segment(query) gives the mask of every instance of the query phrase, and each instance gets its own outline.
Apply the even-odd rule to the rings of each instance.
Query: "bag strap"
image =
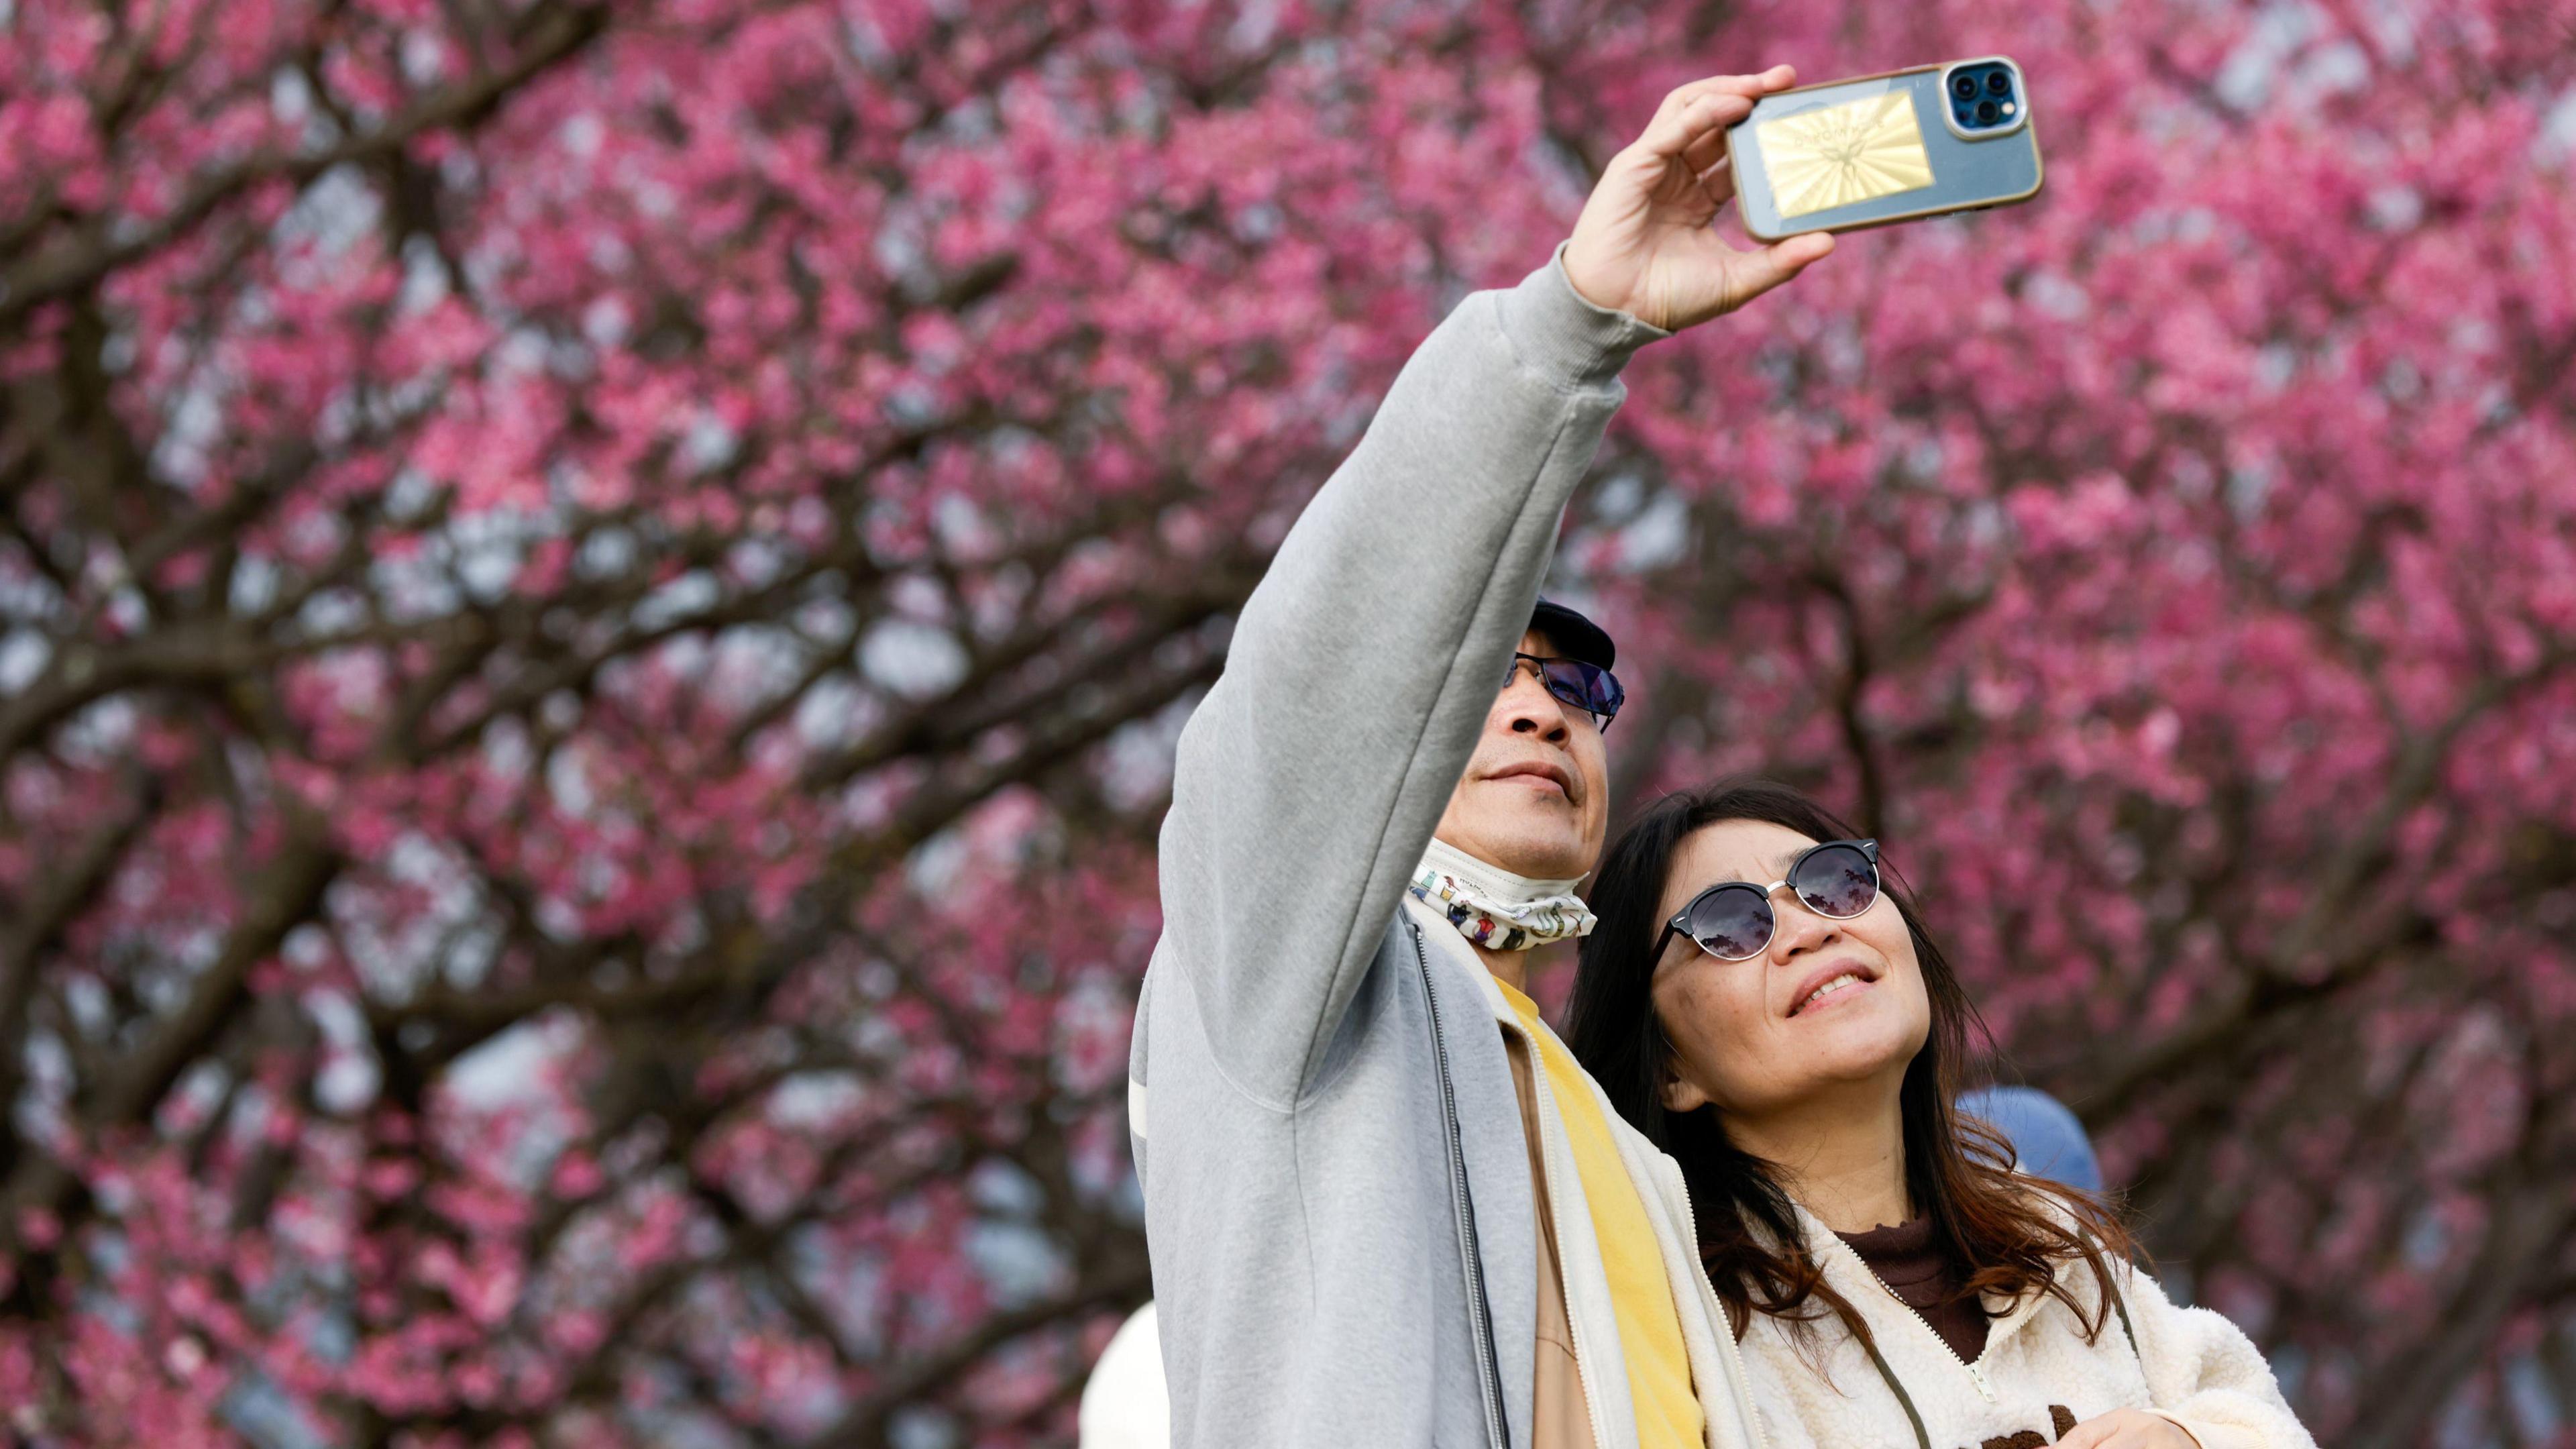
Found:
[[[2102,1278],[2102,1286],[2119,1320],[2124,1334],[2138,1363],[2142,1381],[2147,1387],[2151,1405],[2153,1399],[2154,1389],[2125,1299],[2113,1276],[2115,1271],[2106,1265]],[[2123,1258],[2122,1262],[2133,1272],[2139,1271],[2135,1261]]]
[[[2143,1353],[2138,1343],[2132,1321],[2123,1296],[2115,1285],[2109,1285],[2111,1302],[2122,1326],[2124,1335],[2130,1343],[2134,1355],[2138,1357],[2143,1373],[2144,1367]]]
[[[1932,1449],[1926,1425],[1909,1394],[1893,1372],[1874,1342],[1869,1340],[1864,1345],[1874,1366],[1900,1403],[1912,1427],[1918,1449]]]

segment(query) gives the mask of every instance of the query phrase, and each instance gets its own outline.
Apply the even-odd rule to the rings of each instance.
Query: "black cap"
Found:
[[[1544,636],[1563,656],[1608,669],[1615,664],[1616,645],[1608,633],[1577,611],[1562,604],[1541,597],[1536,604],[1528,629]]]

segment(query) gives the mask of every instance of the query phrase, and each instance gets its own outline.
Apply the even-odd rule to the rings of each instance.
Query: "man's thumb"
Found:
[[[1796,235],[1751,253],[1739,254],[1737,272],[1743,288],[1732,301],[1738,306],[1792,279],[1808,266],[1830,254],[1835,247],[1831,233],[1814,232]]]

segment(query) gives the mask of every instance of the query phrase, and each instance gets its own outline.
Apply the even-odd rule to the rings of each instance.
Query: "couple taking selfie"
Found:
[[[1639,347],[1734,311],[1832,251],[1822,230],[1739,251],[1708,226],[1749,168],[1727,133],[1794,84],[1784,68],[1683,86],[1606,170],[1566,244],[1515,288],[1468,296],[1412,356],[1353,454],[1308,506],[1242,613],[1225,671],[1183,733],[1159,858],[1166,923],[1137,1010],[1129,1092],[1175,1445],[1578,1449],[1887,1446],[1891,1449],[2290,1449],[2311,1444],[2254,1344],[2217,1313],[2174,1305],[2139,1268],[2118,1215],[2089,1193],[2016,1171],[2006,1142],[1958,1114],[1973,1011],[1899,879],[1906,843],[1869,841],[1788,787],[1722,783],[1661,798],[1607,845],[1607,734],[1622,701],[1612,638],[1576,611],[1537,597],[1564,508],[1624,394],[1618,374]],[[1769,160],[1763,216],[1906,214],[1910,155],[1885,136],[1885,95],[1909,96],[1904,73],[1838,108],[1878,106],[1876,146],[1897,160],[1798,201],[1789,132]],[[1977,114],[2028,110],[2000,61],[1927,68],[1915,152],[1937,156]],[[1562,1038],[1523,991],[1530,948],[1580,938],[1580,968]]]

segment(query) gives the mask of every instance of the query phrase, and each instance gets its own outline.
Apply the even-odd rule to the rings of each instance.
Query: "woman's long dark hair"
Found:
[[[1802,1338],[1828,1309],[1866,1346],[1868,1327],[1807,1254],[1791,1200],[1772,1166],[1731,1143],[1713,1105],[1676,1115],[1662,1100],[1672,1049],[1653,1006],[1651,950],[1665,923],[1661,902],[1676,855],[1687,838],[1704,827],[1735,820],[1768,822],[1820,841],[1854,837],[1852,828],[1790,786],[1743,778],[1676,792],[1650,806],[1606,851],[1588,900],[1599,922],[1583,943],[1563,1038],[1626,1119],[1680,1164],[1693,1202],[1703,1263],[1739,1337],[1755,1311],[1788,1321]],[[1882,864],[1882,880],[1912,939],[1930,1003],[1930,1031],[1901,1082],[1900,1111],[1907,1189],[1916,1211],[1931,1218],[1933,1241],[1962,1268],[1962,1300],[1990,1291],[2016,1298],[2036,1288],[2056,1296],[2083,1321],[2088,1343],[2099,1337],[2111,1300],[2106,1255],[2128,1256],[2134,1245],[2113,1211],[2076,1188],[2013,1175],[2010,1145],[1991,1128],[1960,1116],[1954,1106],[1974,1041],[1992,1045],[1982,1023],[1894,870]],[[2081,1258],[2106,1290],[2089,1312],[2065,1286],[2059,1270]]]

